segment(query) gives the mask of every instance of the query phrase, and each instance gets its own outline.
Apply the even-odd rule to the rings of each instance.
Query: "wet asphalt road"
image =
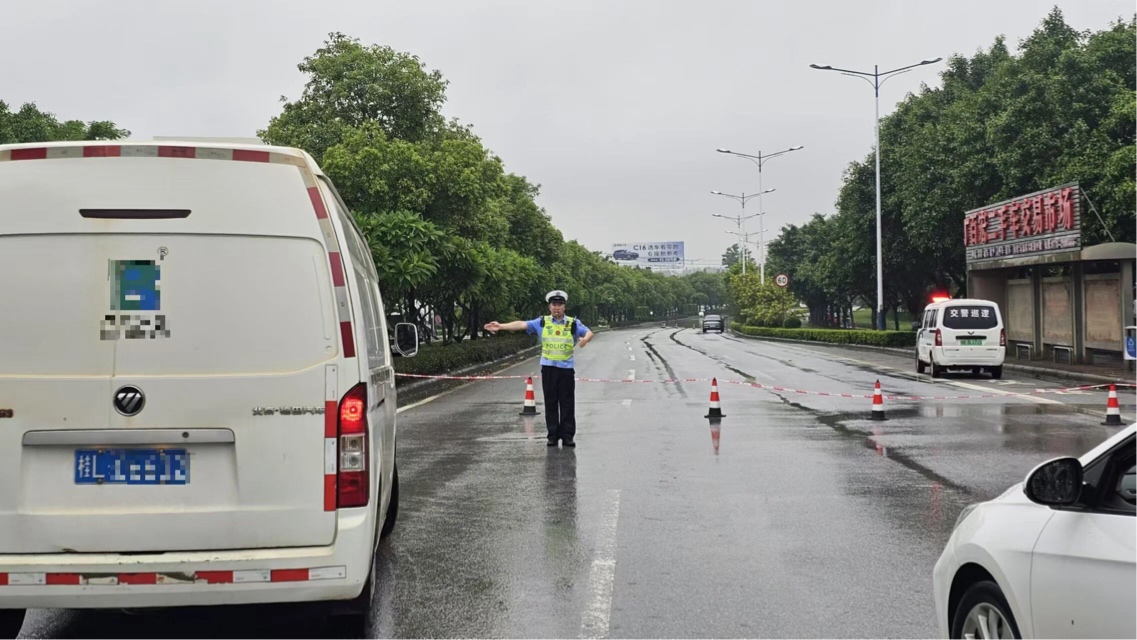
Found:
[[[969,502],[993,498],[1047,457],[1081,454],[1116,431],[1100,425],[1107,399],[1101,391],[1023,396],[1023,392],[1071,386],[1008,374],[1000,381],[955,374],[938,381],[916,374],[905,357],[843,348],[766,342],[660,327],[606,332],[577,354],[577,376],[638,382],[577,384],[578,448],[546,448],[543,403],[537,379],[538,418],[520,417],[525,381],[505,380],[470,384],[400,414],[399,464],[402,496],[397,531],[382,547],[372,637],[930,637],[936,633],[930,574],[961,508]],[[22,633],[28,637],[342,637],[338,628],[296,607],[229,608],[137,615],[113,612],[32,611]],[[868,421],[871,400],[756,389],[731,383],[739,380],[812,392],[869,394],[878,378],[886,395],[999,395],[995,398],[886,402],[887,422]],[[724,419],[715,427],[707,421],[709,382],[643,383],[639,380],[719,377]],[[1134,395],[1121,393],[1124,420],[1133,421]],[[537,373],[535,358],[500,374]]]

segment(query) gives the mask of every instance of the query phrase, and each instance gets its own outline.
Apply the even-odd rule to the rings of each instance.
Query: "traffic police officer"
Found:
[[[542,348],[541,365],[542,388],[545,401],[548,446],[555,447],[559,440],[565,447],[575,447],[575,374],[573,352],[575,347],[582,348],[595,337],[593,332],[577,319],[565,315],[567,295],[564,291],[555,290],[546,294],[550,315],[527,321],[520,320],[503,324],[493,321],[484,326],[486,330],[496,334],[497,330],[516,331],[525,330],[529,335],[539,334]]]

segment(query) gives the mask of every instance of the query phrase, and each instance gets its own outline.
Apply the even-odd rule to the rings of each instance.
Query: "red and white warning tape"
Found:
[[[141,585],[215,584],[274,583],[345,579],[347,575],[345,566],[292,569],[219,571],[214,570],[186,573],[160,572],[138,573],[98,573],[94,574],[72,573],[0,573],[0,587],[11,586],[74,586],[91,585],[114,586]]]
[[[919,395],[884,395],[884,399],[903,401],[947,400],[997,398],[1012,395],[1032,395],[1059,394],[1094,390],[1103,391],[1110,387],[1109,383],[1057,389],[1038,389],[1007,394],[992,394],[938,395],[933,396]],[[747,381],[718,379],[720,383],[751,387],[770,391],[829,397],[852,398],[872,398],[873,394],[861,394],[826,392],[796,389]],[[713,378],[698,378],[642,380],[589,378],[578,377],[575,381],[589,383],[649,384],[669,384],[697,382],[710,382]],[[539,374],[501,376],[453,376],[395,373],[399,377],[474,381],[527,379]],[[1117,388],[1135,388],[1137,385],[1130,383],[1114,383]]]

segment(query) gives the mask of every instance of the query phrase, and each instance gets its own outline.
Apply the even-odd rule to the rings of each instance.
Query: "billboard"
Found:
[[[965,212],[963,229],[967,264],[1029,256],[1037,256],[1081,249],[1081,196],[1078,184],[1069,184],[1008,200]]]
[[[624,266],[646,268],[656,271],[682,270],[685,266],[684,241],[671,241],[669,242],[648,242],[612,244],[612,258],[616,263]]]

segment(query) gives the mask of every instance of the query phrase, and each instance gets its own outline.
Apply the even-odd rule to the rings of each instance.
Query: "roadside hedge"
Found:
[[[790,329],[744,326],[739,323],[732,323],[731,328],[735,331],[749,336],[783,338],[837,344],[850,344],[901,348],[916,346],[916,333],[909,331],[882,331],[803,328],[799,329]]]
[[[538,337],[520,333],[509,334],[503,333],[498,335],[476,340],[464,340],[460,343],[445,345],[435,343],[430,345],[422,344],[417,354],[413,358],[394,357],[393,363],[396,373],[407,373],[423,375],[440,375],[479,364],[492,362],[499,359],[514,355],[521,351],[539,345]],[[396,378],[396,385],[401,386],[416,381],[411,378]],[[650,323],[641,320],[621,323],[621,326],[631,326]],[[593,333],[608,330],[604,327],[595,327]],[[676,326],[676,319],[668,319],[669,326]]]
[[[395,372],[427,375],[438,375],[482,363],[486,363],[515,354],[538,343],[537,337],[524,334],[507,334],[472,340],[465,340],[459,343],[442,346],[441,342],[430,345],[421,345],[417,354],[413,358],[394,357],[393,362]],[[397,378],[397,385],[407,384],[415,380],[407,378]]]

